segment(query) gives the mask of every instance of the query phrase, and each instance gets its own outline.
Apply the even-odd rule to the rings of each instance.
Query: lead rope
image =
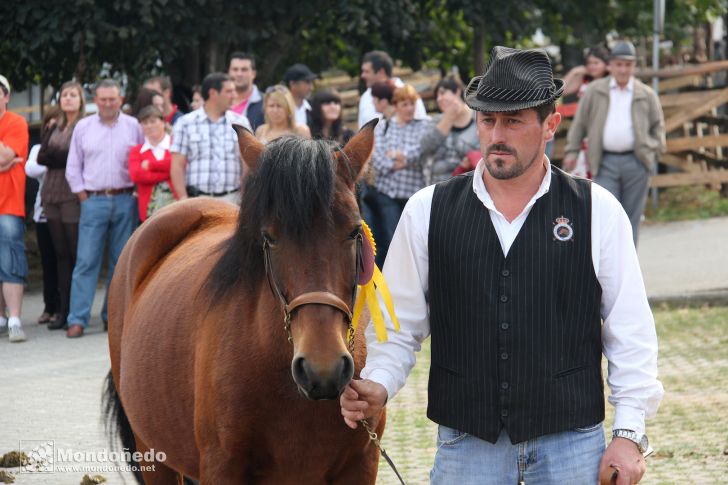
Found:
[[[359,421],[367,432],[371,441],[373,442],[389,465],[399,480],[402,485],[406,485],[405,481],[404,481],[393,462],[386,452],[386,450],[382,447],[379,439],[377,434],[370,426],[366,419]]]
[[[381,443],[377,434],[371,427],[366,419],[364,419],[359,421],[368,434],[370,441],[374,443],[381,455],[386,461],[397,477],[402,485],[406,485],[406,484],[398,471],[394,463],[389,456],[386,451],[381,445]],[[360,232],[357,238],[357,256],[355,280],[352,302],[352,306],[355,304],[358,285],[359,273],[363,266],[362,257],[362,240],[363,236]],[[350,326],[350,350],[353,354],[353,345],[354,335],[353,326]]]

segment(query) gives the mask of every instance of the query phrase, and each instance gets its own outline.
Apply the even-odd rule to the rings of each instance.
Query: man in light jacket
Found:
[[[652,89],[634,77],[636,54],[634,46],[629,42],[618,42],[613,49],[609,60],[610,76],[591,83],[580,101],[576,115],[568,133],[563,168],[570,171],[574,168],[582,140],[588,137],[587,161],[595,182],[609,190],[621,203],[628,215],[631,223],[635,245],[637,244],[639,223],[643,213],[649,185],[649,178],[655,167],[659,155],[665,148],[664,118],[658,97]]]

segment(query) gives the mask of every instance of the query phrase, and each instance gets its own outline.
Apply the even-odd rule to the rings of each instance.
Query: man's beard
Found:
[[[496,144],[488,147],[484,158],[485,166],[491,176],[496,179],[503,180],[513,179],[523,174],[531,167],[538,157],[538,150],[528,163],[524,164],[519,157],[518,153],[514,148],[504,144]],[[492,151],[509,153],[515,160],[513,164],[509,166],[504,158],[496,158],[491,161],[489,157]]]

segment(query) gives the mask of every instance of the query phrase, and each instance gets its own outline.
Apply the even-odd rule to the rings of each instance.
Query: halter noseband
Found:
[[[355,277],[353,285],[351,307],[335,294],[327,291],[319,291],[307,292],[297,296],[289,303],[281,290],[274,272],[270,251],[271,247],[271,242],[269,237],[263,233],[263,255],[266,274],[271,291],[280,301],[284,311],[284,328],[287,333],[289,343],[293,342],[291,330],[292,315],[295,310],[305,305],[314,304],[326,305],[335,308],[344,314],[347,325],[347,336],[349,351],[353,352],[354,336],[354,331],[352,319],[353,315],[351,309],[355,303],[360,269],[362,265],[362,235],[360,231],[356,236],[357,245]]]

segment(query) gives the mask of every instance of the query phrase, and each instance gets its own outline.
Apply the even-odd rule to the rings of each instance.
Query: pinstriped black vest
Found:
[[[601,288],[595,275],[591,254],[591,194],[589,181],[573,178],[553,167],[550,190],[535,203],[505,258],[487,209],[472,191],[472,173],[457,177],[436,186],[433,197],[429,231],[429,295],[432,359],[429,380],[428,418],[438,423],[495,443],[504,426],[513,443],[598,422],[604,419],[604,400],[601,370],[601,323],[600,310]]]

